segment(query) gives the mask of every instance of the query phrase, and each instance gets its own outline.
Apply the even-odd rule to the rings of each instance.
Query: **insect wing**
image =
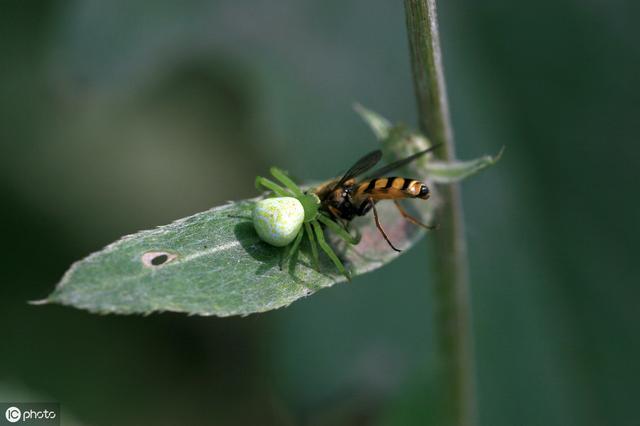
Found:
[[[334,189],[339,187],[347,181],[365,172],[376,165],[380,160],[382,156],[382,152],[380,150],[376,150],[366,155],[356,162],[343,176],[333,188]]]
[[[373,171],[371,174],[367,175],[366,179],[370,179],[386,175],[392,171],[397,169],[413,161],[419,157],[438,148],[442,144],[438,144],[403,159],[401,159]]]

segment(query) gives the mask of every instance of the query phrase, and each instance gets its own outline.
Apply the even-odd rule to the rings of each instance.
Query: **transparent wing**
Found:
[[[365,172],[375,166],[380,160],[382,156],[382,152],[380,150],[376,150],[366,155],[359,160],[349,169],[347,171],[333,188],[335,189],[343,184],[347,181]]]
[[[375,170],[366,176],[366,179],[370,179],[386,175],[392,171],[397,169],[413,161],[419,157],[438,148],[442,144],[438,144],[403,159],[398,160],[394,162]]]

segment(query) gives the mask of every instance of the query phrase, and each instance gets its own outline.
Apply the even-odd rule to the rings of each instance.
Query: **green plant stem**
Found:
[[[442,398],[439,405],[443,410],[443,425],[472,426],[477,423],[470,296],[466,246],[460,188],[456,183],[437,188],[443,203],[435,217],[440,229],[430,235],[436,246],[435,270],[437,277],[435,284],[436,330],[440,363],[438,393]],[[415,91],[417,99],[420,129],[434,142],[442,144],[441,148],[435,151],[435,157],[452,162],[455,158],[453,134],[449,116],[448,103],[441,56],[435,0],[404,0]]]

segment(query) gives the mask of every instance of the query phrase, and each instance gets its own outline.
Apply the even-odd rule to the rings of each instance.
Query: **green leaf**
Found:
[[[391,123],[386,119],[380,115],[366,108],[359,103],[355,103],[353,106],[354,109],[361,117],[370,127],[378,139],[379,140],[383,140],[387,138],[392,128]]]
[[[486,155],[470,161],[457,161],[451,162],[431,161],[424,165],[424,171],[429,178],[434,182],[439,183],[452,183],[460,181],[467,177],[477,173],[484,169],[497,163],[500,159],[504,151],[504,147],[494,156]]]
[[[271,246],[259,239],[249,218],[255,200],[247,200],[215,208],[177,221],[169,225],[127,236],[73,265],[65,275],[55,290],[44,302],[54,302],[102,313],[148,313],[156,311],[173,311],[204,315],[229,316],[261,312],[285,306],[322,288],[345,280],[325,258],[321,265],[321,274],[311,267],[308,244],[293,267],[280,271],[279,262],[282,249]],[[375,269],[388,262],[396,256],[370,223],[371,218],[363,218],[356,224],[362,235],[361,243],[345,251],[338,249],[355,275]],[[380,207],[381,219],[389,236],[403,248],[412,245],[423,232],[402,219],[388,205]],[[151,261],[154,252],[166,254],[167,262],[155,267]],[[428,220],[432,207],[427,203],[422,204],[423,219]]]
[[[377,139],[383,143],[383,147],[390,161],[408,156],[416,152],[429,148],[433,145],[426,136],[409,130],[402,124],[391,125],[388,120],[376,113],[356,103],[353,108],[369,126]],[[473,160],[448,162],[433,160],[430,155],[417,159],[414,169],[418,173],[414,177],[420,178],[430,182],[446,184],[458,182],[484,169],[497,163],[500,159],[504,151],[504,146],[497,155],[493,156],[486,155]]]
[[[71,266],[53,292],[45,299],[36,303],[58,303],[101,313],[146,313],[168,311],[217,316],[244,315],[280,308],[321,289],[346,280],[324,254],[320,256],[320,272],[313,268],[310,243],[304,238],[301,252],[281,270],[280,261],[283,249],[271,246],[259,239],[251,220],[252,209],[258,198],[227,204],[177,221],[171,224],[124,237]],[[393,260],[398,254],[389,247],[375,226],[371,214],[354,220],[350,225],[362,235],[358,245],[348,245],[327,230],[325,234],[354,277],[376,269]],[[423,136],[408,133],[399,126],[390,126],[387,121],[376,114],[361,108],[369,118],[368,122],[380,136],[384,133],[383,150],[395,157],[407,155],[407,147],[416,148],[429,142]],[[403,219],[392,202],[380,202],[377,206],[383,227],[393,244],[405,250],[416,243],[426,231]],[[423,223],[431,223],[438,200],[437,194],[429,201],[411,200],[404,202]],[[473,168],[438,163],[434,176],[466,176],[480,168],[473,162]],[[408,175],[429,177],[425,172],[431,164],[427,158],[408,165],[405,170]]]

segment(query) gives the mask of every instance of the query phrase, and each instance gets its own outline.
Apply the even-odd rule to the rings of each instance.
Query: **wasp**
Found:
[[[382,152],[378,150],[371,152],[360,159],[339,178],[333,179],[312,190],[317,195],[321,202],[320,209],[337,221],[341,221],[346,225],[357,216],[363,216],[373,210],[376,227],[393,250],[400,252],[392,243],[381,225],[376,207],[376,203],[382,200],[393,200],[401,215],[413,224],[429,229],[436,228],[423,223],[409,214],[402,206],[399,201],[403,199],[416,198],[427,200],[430,196],[430,191],[426,184],[418,180],[402,177],[389,177],[385,175],[413,161],[419,157],[435,149],[440,145],[435,145],[429,148],[402,159],[396,161],[371,172],[358,182],[357,178],[371,169],[381,160]]]

